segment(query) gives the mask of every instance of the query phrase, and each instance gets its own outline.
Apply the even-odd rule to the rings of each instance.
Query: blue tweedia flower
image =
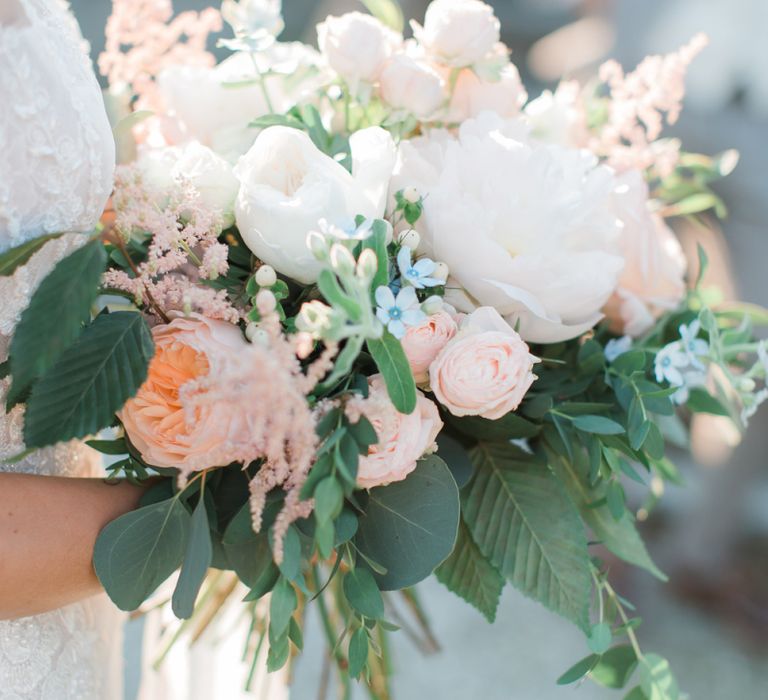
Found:
[[[375,293],[375,297],[377,305],[376,314],[381,323],[387,328],[392,335],[399,339],[405,335],[407,326],[418,326],[426,321],[426,314],[421,310],[419,301],[413,287],[405,287],[395,296],[390,288],[386,286],[379,286]]]
[[[700,330],[700,322],[697,320],[687,326],[683,324],[679,328],[681,339],[681,345],[691,365],[699,369],[705,369],[699,358],[708,356],[709,352],[709,345],[706,341],[697,337]]]
[[[355,241],[365,240],[371,237],[374,220],[371,218],[366,218],[359,226],[351,219],[337,223],[333,223],[329,222],[325,219],[319,219],[318,226],[321,233],[326,236],[342,241],[348,240]]]
[[[402,277],[403,282],[408,284],[417,289],[422,289],[426,287],[433,287],[443,285],[442,281],[429,276],[436,270],[436,263],[432,260],[428,258],[423,258],[412,264],[411,255],[411,249],[407,246],[403,246],[400,250],[397,256],[397,264]]]
[[[609,363],[612,363],[619,357],[630,350],[633,342],[630,336],[625,335],[625,336],[618,338],[609,340],[606,344],[604,350],[604,356]]]
[[[685,378],[681,370],[689,365],[689,360],[687,354],[678,340],[662,348],[657,354],[655,360],[655,375],[657,382],[666,381],[671,385],[681,387],[685,385]]]

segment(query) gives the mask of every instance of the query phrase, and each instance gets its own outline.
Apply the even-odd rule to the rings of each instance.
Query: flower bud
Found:
[[[315,231],[311,231],[307,236],[307,246],[318,261],[323,262],[328,259],[328,245],[327,241],[323,235]]]
[[[422,303],[421,308],[426,315],[431,316],[439,312],[443,307],[443,299],[439,296],[433,295],[429,297]]]
[[[738,388],[740,392],[747,393],[751,393],[756,389],[756,384],[754,380],[750,378],[743,377],[738,380]]]
[[[341,277],[354,275],[355,269],[355,261],[351,252],[344,246],[340,244],[335,244],[331,247],[330,256],[330,260],[333,270]]]
[[[420,196],[418,190],[414,187],[407,187],[403,192],[403,197],[408,203],[414,204],[420,201]]]
[[[398,243],[402,246],[406,246],[413,251],[417,249],[421,241],[419,233],[413,229],[407,229],[398,236]]]
[[[255,305],[257,309],[262,316],[267,315],[275,311],[277,304],[277,300],[273,292],[267,289],[261,289],[257,294],[255,298]]]
[[[370,282],[376,274],[378,267],[378,259],[376,254],[372,249],[368,248],[363,250],[358,259],[357,268],[357,277],[366,282]]]
[[[445,282],[449,275],[450,270],[447,264],[441,262],[437,262],[434,270],[431,275],[432,278]]]
[[[268,346],[269,337],[268,333],[257,325],[250,322],[246,328],[246,337],[252,344],[264,347]]]
[[[255,278],[256,283],[261,287],[271,287],[277,282],[277,274],[272,266],[264,264],[256,271]]]

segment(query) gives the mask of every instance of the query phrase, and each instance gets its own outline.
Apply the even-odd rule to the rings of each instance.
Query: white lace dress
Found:
[[[83,50],[83,40],[67,5],[61,0],[0,0],[0,252],[48,232],[89,230],[96,223],[110,191],[114,164],[114,144],[95,76]],[[0,700],[119,700],[122,696],[122,615],[103,595],[42,615],[0,623]],[[42,451],[12,466],[2,461],[22,451],[23,406],[4,414],[7,379],[0,381],[0,470],[52,475],[87,476],[99,474],[100,462],[91,451],[76,442]],[[15,326],[36,287],[58,261],[82,241],[82,236],[68,235],[49,243],[11,277],[0,277],[0,362],[4,361]]]

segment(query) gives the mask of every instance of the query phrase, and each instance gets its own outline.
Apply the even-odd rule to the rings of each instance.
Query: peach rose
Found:
[[[157,326],[152,330],[156,351],[149,367],[148,377],[135,396],[126,403],[119,415],[128,436],[145,461],[153,466],[178,468],[185,473],[204,466],[216,466],[236,460],[221,461],[225,451],[248,439],[239,433],[243,426],[239,416],[242,412],[238,406],[224,400],[191,410],[185,406],[185,393],[193,389],[198,379],[225,374],[229,358],[250,348],[237,327],[223,321],[211,320],[197,314],[174,319],[170,324]]]
[[[459,333],[444,347],[430,367],[430,386],[440,404],[456,416],[478,416],[493,420],[498,419],[517,408],[536,377],[532,372],[533,364],[539,360],[530,354],[528,346],[521,338],[492,307],[481,307],[463,319]]]
[[[442,349],[458,331],[457,323],[444,309],[430,316],[421,326],[409,326],[401,342],[417,384],[426,384],[429,379],[429,367]]]
[[[607,304],[604,311],[614,332],[635,337],[641,335],[651,328],[659,316],[678,307],[685,294],[685,275],[687,264],[682,248],[675,235],[658,215],[653,214],[648,207],[648,187],[639,171],[629,171],[621,176],[613,197],[618,218],[622,221],[621,252],[625,259],[625,267],[619,279],[617,290]]]
[[[369,378],[369,397],[360,403],[360,411],[372,424],[380,441],[369,448],[369,454],[360,458],[358,469],[357,482],[361,488],[370,488],[405,479],[415,468],[418,460],[433,447],[435,440],[443,425],[435,404],[418,391],[416,411],[408,415],[399,413],[390,401],[382,376],[376,375]]]

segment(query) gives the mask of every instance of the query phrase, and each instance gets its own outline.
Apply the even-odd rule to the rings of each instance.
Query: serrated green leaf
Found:
[[[190,532],[185,555],[178,581],[172,597],[172,608],[175,615],[182,619],[187,619],[192,616],[196,599],[205,577],[213,556],[212,542],[205,501],[201,497],[192,515]]]
[[[459,527],[459,533],[455,547],[448,559],[436,569],[435,574],[437,579],[450,590],[478,609],[490,623],[494,621],[505,579],[482,554],[469,533],[466,524],[462,521]]]
[[[405,480],[372,489],[369,493],[369,499],[359,520],[358,530],[354,542],[360,553],[383,568],[385,572],[374,574],[380,590],[396,590],[408,587],[424,579],[449,556],[455,545],[459,520],[459,494],[454,480],[446,464],[434,454],[418,462],[416,469]]]
[[[400,413],[409,414],[415,410],[417,397],[415,381],[407,358],[400,342],[386,330],[380,340],[369,339],[367,343],[368,349],[384,379],[390,399],[395,407]]]
[[[190,526],[190,517],[178,498],[174,498],[137,509],[122,516],[107,525],[98,536],[94,550],[93,564],[98,578],[111,599],[121,610],[132,611],[139,607],[154,591],[182,562]]]
[[[645,569],[661,580],[666,581],[667,577],[661,572],[652,560],[629,514],[625,512],[620,520],[616,521],[608,511],[607,506],[591,507],[589,506],[605,497],[604,488],[590,489],[585,482],[588,466],[578,469],[574,463],[553,451],[547,450],[551,467],[578,508],[582,518],[600,541],[611,551],[625,561]]]
[[[72,345],[81,333],[83,324],[90,318],[91,305],[98,295],[100,279],[105,269],[107,256],[103,244],[97,239],[83,246],[59,262],[49,275],[43,280],[33,295],[14,333],[9,352],[13,382],[7,400],[11,406],[24,394],[34,381],[52,367],[63,352]]]
[[[572,621],[583,630],[589,630],[588,616],[591,591],[590,565],[586,539],[578,513],[546,465],[510,445],[491,443],[480,443],[469,453],[475,465],[475,474],[462,493],[463,513],[474,541],[499,572],[522,592]]]
[[[63,353],[56,363],[34,387],[27,405],[24,433],[25,443],[31,447],[42,447],[92,434],[112,423],[114,415],[137,391],[146,378],[150,361],[154,353],[154,346],[149,328],[141,315],[133,312],[118,312],[99,316],[85,330],[79,339]]]
[[[0,256],[0,277],[13,275],[16,270],[27,263],[35,253],[42,249],[48,242],[61,236],[63,233],[54,233],[37,237],[22,244],[6,251]]]

